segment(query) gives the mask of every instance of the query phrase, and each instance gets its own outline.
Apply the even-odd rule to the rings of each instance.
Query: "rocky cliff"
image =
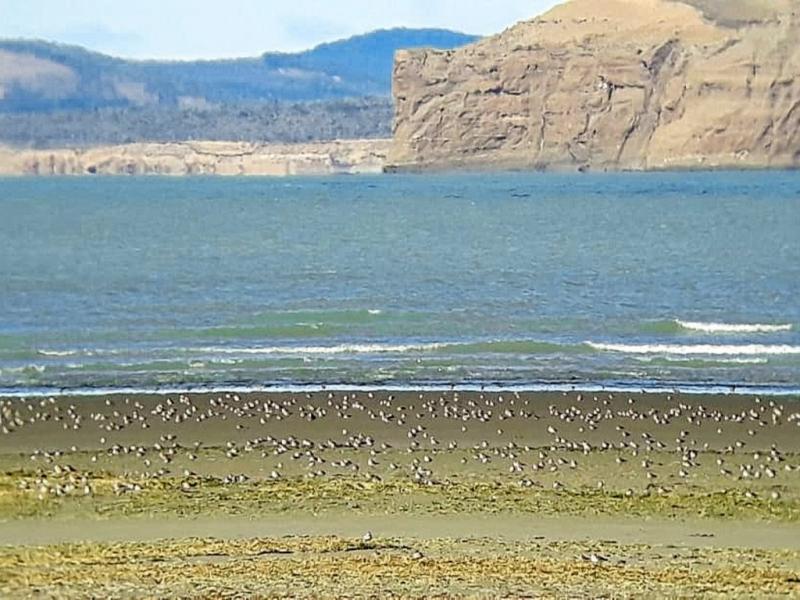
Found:
[[[533,20],[521,23],[500,34],[455,51],[403,51],[397,54],[394,72],[396,115],[388,169],[464,168],[645,169],[746,167],[800,167],[800,0],[572,0]]]
[[[378,172],[382,170],[389,147],[388,140],[345,140],[335,142],[300,144],[256,144],[219,142],[149,143],[99,147],[87,149],[33,150],[29,151],[0,147],[0,176],[41,175],[241,175],[267,176],[347,174]]]

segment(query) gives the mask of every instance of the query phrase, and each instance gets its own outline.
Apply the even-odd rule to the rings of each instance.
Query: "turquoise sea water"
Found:
[[[780,172],[587,175],[503,174],[267,179],[0,179],[0,390],[19,392],[109,388],[260,387],[274,385],[438,385],[690,387],[700,389],[732,385],[787,390],[800,388],[800,173]]]

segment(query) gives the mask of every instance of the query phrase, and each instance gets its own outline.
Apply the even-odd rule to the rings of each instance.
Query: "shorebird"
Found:
[[[587,555],[581,555],[582,559],[590,562],[594,565],[598,565],[605,562],[609,562],[609,559],[601,555],[595,553],[591,553]]]

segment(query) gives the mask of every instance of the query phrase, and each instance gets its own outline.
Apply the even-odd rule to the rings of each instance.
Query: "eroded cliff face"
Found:
[[[343,140],[339,141],[302,144],[256,144],[225,142],[147,143],[77,149],[35,150],[18,150],[0,147],[0,175],[190,175],[271,176],[381,173],[389,147],[388,140]]]
[[[642,169],[741,167],[795,167],[800,165],[800,0],[684,0],[573,0],[531,21],[523,22],[496,36],[455,51],[404,51],[397,54],[394,75],[396,110],[394,141],[387,169],[468,168]]]

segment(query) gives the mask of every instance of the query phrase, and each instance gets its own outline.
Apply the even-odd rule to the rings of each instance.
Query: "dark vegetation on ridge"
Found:
[[[242,104],[231,104],[189,109],[174,107],[139,107],[23,113],[0,113],[0,144],[31,148],[83,147],[140,142],[175,142],[197,140],[220,141],[239,141],[259,143],[294,143],[343,139],[374,139],[390,137],[393,108],[390,98],[378,97],[306,102],[258,102]]]
[[[341,137],[382,137],[391,134],[391,78],[394,53],[397,49],[419,47],[452,48],[475,41],[475,36],[437,29],[395,29],[383,30],[322,45],[301,53],[266,53],[260,57],[226,60],[190,61],[131,61],[92,52],[82,48],[39,41],[15,40],[0,41],[0,143],[38,147],[116,143],[131,141],[172,141],[190,139],[216,139],[258,141],[303,141]]]

